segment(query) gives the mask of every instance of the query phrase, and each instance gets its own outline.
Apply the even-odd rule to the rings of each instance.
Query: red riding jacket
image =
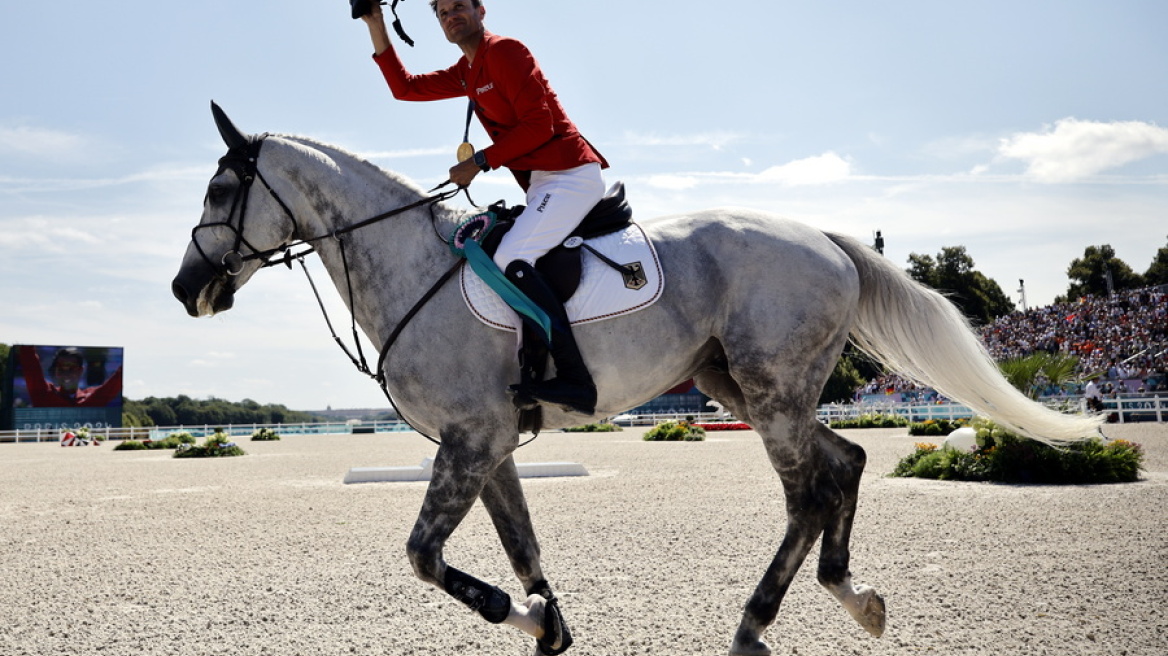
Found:
[[[374,58],[396,99],[414,101],[430,101],[466,96],[474,101],[476,114],[494,144],[482,150],[491,168],[506,167],[513,171],[523,186],[527,170],[560,171],[595,162],[607,169],[607,161],[587,142],[567,115],[532,54],[520,41],[485,32],[472,65],[464,56],[450,68],[419,75],[409,73],[392,47]]]

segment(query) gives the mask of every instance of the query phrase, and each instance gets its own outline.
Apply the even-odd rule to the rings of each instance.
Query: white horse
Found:
[[[789,525],[776,555],[748,601],[729,652],[738,656],[771,654],[761,634],[773,622],[791,579],[821,534],[818,579],[866,630],[879,637],[885,626],[884,601],[873,589],[851,582],[849,544],[865,452],[817,421],[815,403],[847,339],[892,368],[1022,433],[1053,444],[1098,434],[1098,419],[1059,414],[1034,403],[1008,385],[961,315],[951,304],[859,242],[754,210],[719,208],[644,222],[669,280],[658,302],[634,315],[577,326],[576,337],[599,390],[595,417],[569,414],[557,407],[544,407],[544,426],[565,427],[624,412],[689,379],[758,432],[784,488]],[[456,285],[439,286],[425,304],[416,303],[457,261],[439,235],[448,235],[468,214],[431,199],[413,184],[339,149],[300,137],[243,134],[214,106],[219,130],[230,149],[208,187],[203,213],[171,288],[191,316],[209,315],[231,308],[234,294],[273,255],[293,242],[312,243],[367,339],[380,346],[396,338],[378,366],[388,392],[405,419],[440,442],[423,505],[406,547],[416,576],[448,592],[493,623],[509,623],[537,638],[536,654],[560,654],[573,640],[540,563],[540,553],[512,455],[519,443],[515,408],[506,390],[518,377],[514,335],[485,326],[470,314]],[[525,592],[521,601],[448,564],[442,547],[478,498],[484,503]],[[405,208],[388,219],[364,223],[389,208]]]

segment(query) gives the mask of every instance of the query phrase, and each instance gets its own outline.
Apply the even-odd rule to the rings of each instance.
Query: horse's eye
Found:
[[[228,200],[231,189],[230,185],[218,184],[212,184],[208,187],[207,198],[213,204],[222,204]]]

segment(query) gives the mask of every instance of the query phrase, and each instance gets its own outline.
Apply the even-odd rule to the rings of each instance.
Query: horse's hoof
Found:
[[[733,644],[730,650],[730,656],[772,656],[772,650],[764,641],[756,639],[745,644],[742,644],[737,641]]]
[[[886,627],[886,611],[884,599],[874,589],[861,587],[857,591],[858,603],[848,609],[854,618],[867,632],[876,637],[881,637]]]
[[[564,653],[573,643],[573,639],[560,611],[556,597],[546,598],[540,595],[531,595],[527,603],[530,608],[541,606],[538,620],[542,630],[541,635],[537,638],[534,656],[557,656]]]

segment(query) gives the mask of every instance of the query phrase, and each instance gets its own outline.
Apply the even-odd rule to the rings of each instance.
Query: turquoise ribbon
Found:
[[[512,283],[485,252],[477,241],[467,239],[463,248],[464,254],[473,271],[514,310],[528,319],[541,330],[547,343],[551,343],[551,320],[545,311]]]

